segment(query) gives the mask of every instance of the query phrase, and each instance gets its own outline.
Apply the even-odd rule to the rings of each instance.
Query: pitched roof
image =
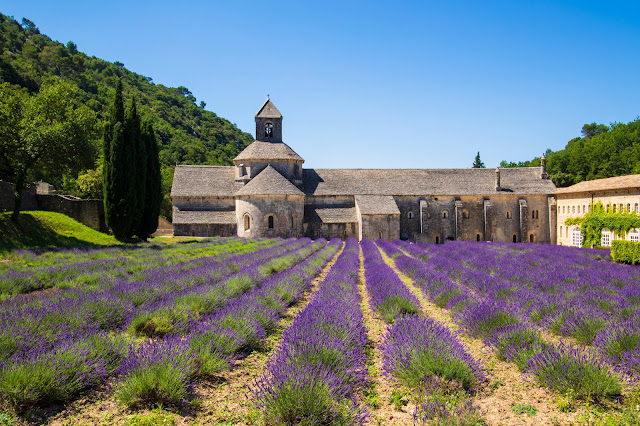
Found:
[[[540,179],[540,167],[500,168],[501,180],[501,191],[495,189],[495,169],[476,169],[472,168],[458,169],[303,169],[304,193],[310,195],[365,195],[369,194],[402,196],[447,195],[495,195],[503,193],[516,194],[553,194],[557,190],[550,179]]]
[[[233,196],[238,189],[242,188],[243,184],[235,182],[235,174],[234,167],[230,166],[206,166],[178,165],[175,169],[171,192],[171,196]]]
[[[236,215],[235,211],[210,211],[188,210],[182,210],[176,209],[173,214],[173,224],[236,224]]]
[[[579,192],[591,192],[631,188],[640,188],[640,174],[632,175],[614,177],[580,182],[574,185],[564,188],[558,188],[556,191],[557,194],[565,194]]]
[[[355,195],[355,202],[361,215],[382,214],[388,215],[389,214],[401,214],[392,196],[376,195]]]
[[[299,155],[283,142],[272,142],[258,141],[256,140],[235,157],[233,161],[235,162],[243,160],[299,160],[304,161]]]
[[[305,194],[301,191],[284,177],[270,165],[269,165],[243,187],[237,191],[235,195],[303,195]]]
[[[256,118],[260,117],[261,118],[282,118],[282,115],[269,98],[268,98],[256,114]]]
[[[323,206],[306,205],[304,212],[304,221],[311,223],[356,223],[357,220],[355,207],[345,207]]]

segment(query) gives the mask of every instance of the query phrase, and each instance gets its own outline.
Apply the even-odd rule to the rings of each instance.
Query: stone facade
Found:
[[[174,235],[205,235],[227,234],[252,237],[368,238],[401,239],[433,243],[456,240],[556,243],[555,187],[546,174],[545,165],[536,168],[484,169],[302,169],[304,160],[282,141],[282,115],[268,99],[256,115],[256,141],[237,156],[232,167],[212,166],[176,166],[171,195],[174,206]]]
[[[581,217],[590,212],[593,205],[601,203],[609,210],[640,213],[640,175],[629,175],[582,182],[566,188],[559,188],[556,193],[558,225],[557,230],[557,241],[559,245],[580,246],[582,241],[580,229],[578,225],[568,226],[564,222],[569,218]],[[639,234],[638,230],[632,230],[623,237],[607,231],[603,232],[602,246],[610,246],[612,241],[616,239],[625,239],[631,241],[638,241]]]

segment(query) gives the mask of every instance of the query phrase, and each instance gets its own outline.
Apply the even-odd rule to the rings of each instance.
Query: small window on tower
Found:
[[[269,122],[265,124],[265,137],[268,138],[272,137],[273,131],[273,124]]]

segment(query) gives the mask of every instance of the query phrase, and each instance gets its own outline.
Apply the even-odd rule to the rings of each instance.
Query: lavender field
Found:
[[[9,424],[455,424],[640,424],[640,268],[609,262],[606,252],[547,245],[455,242],[438,245],[414,244],[400,241],[279,239],[218,238],[193,242],[98,249],[68,249],[37,253],[28,251],[14,252],[0,267],[0,425]]]

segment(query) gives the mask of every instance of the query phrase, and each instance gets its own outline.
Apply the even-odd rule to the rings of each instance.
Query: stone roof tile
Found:
[[[306,205],[304,212],[304,221],[308,223],[357,223],[356,211],[355,207],[345,207],[323,206]]]
[[[256,140],[234,158],[234,162],[246,160],[297,160],[304,161],[299,155],[283,142],[272,142],[258,141]]]
[[[393,214],[401,214],[392,196],[374,195],[355,195],[355,202],[361,215],[369,215],[382,214],[386,215]]]
[[[640,174],[633,175],[628,175],[580,182],[574,185],[564,188],[559,188],[556,190],[556,194],[567,194],[581,192],[591,192],[631,188],[640,188]]]
[[[256,118],[260,117],[261,118],[282,118],[282,114],[279,111],[271,101],[269,98],[265,102],[256,114]]]
[[[243,187],[234,194],[237,195],[303,195],[305,194],[290,182],[271,166],[269,165]]]
[[[501,168],[501,190],[497,191],[495,187],[495,169],[476,169],[472,168],[458,169],[303,169],[304,191],[307,195],[350,195],[367,194],[403,196],[450,195],[495,195],[503,193],[518,194],[554,194],[556,189],[552,181],[548,179],[540,179],[540,167]]]
[[[178,165],[175,169],[173,182],[171,192],[171,197],[178,196],[188,197],[191,196],[232,196],[244,185],[241,183],[236,183],[234,167],[230,166],[206,166]]]
[[[183,210],[175,209],[173,216],[173,224],[236,224],[236,215],[235,211],[217,211]]]

